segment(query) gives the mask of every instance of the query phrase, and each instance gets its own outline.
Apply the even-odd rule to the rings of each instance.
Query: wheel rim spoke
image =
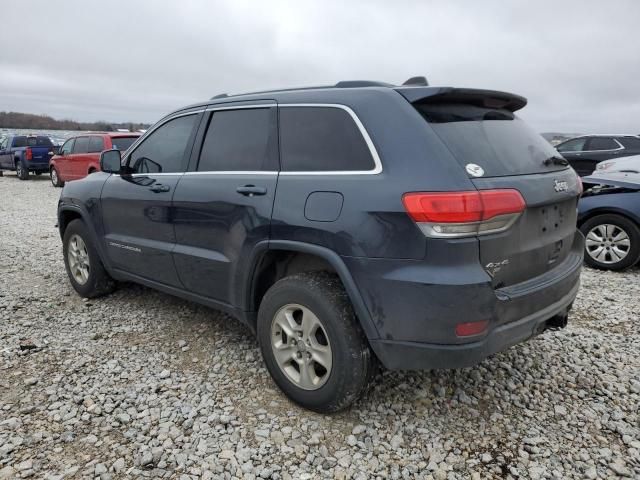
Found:
[[[69,241],[68,246],[68,257],[69,270],[76,282],[82,285],[88,281],[90,273],[90,261],[86,245],[79,235],[73,235]]]

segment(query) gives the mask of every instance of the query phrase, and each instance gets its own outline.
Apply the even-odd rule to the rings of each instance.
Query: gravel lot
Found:
[[[254,338],[246,328],[222,314],[130,283],[105,298],[84,302],[70,287],[63,267],[60,238],[54,226],[58,193],[44,176],[22,183],[9,173],[0,179],[0,479],[19,477],[55,479],[68,478],[357,478],[614,478],[618,476],[640,478],[640,269],[615,274],[584,269],[582,289],[567,329],[548,333],[466,370],[410,373],[384,372],[364,399],[347,411],[333,416],[316,415],[291,404],[277,389],[266,372]]]

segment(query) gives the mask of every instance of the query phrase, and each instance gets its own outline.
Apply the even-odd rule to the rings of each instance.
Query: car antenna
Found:
[[[414,76],[416,77],[412,77],[405,81],[402,85],[405,86],[428,86],[429,84],[426,77],[424,76]]]

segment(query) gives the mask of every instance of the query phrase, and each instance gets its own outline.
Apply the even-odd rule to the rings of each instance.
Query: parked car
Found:
[[[140,135],[139,133],[91,133],[81,135],[68,139],[59,150],[58,154],[51,158],[48,168],[52,184],[57,187],[63,186],[65,182],[80,179],[99,170],[100,166],[99,162],[100,154],[103,150],[114,149],[124,151],[131,146]]]
[[[624,157],[605,161],[601,162],[596,165],[596,173],[603,171],[619,171],[636,172],[640,172],[640,155],[634,155],[632,156]]]
[[[419,85],[397,87],[373,82],[342,82],[330,87],[223,96],[173,112],[157,123],[121,157],[115,149],[101,155],[102,172],[64,186],[57,212],[65,265],[72,287],[84,298],[110,293],[116,280],[129,280],[225,311],[255,330],[267,368],[279,387],[296,402],[315,411],[330,412],[346,407],[364,391],[379,363],[389,369],[457,368],[471,365],[549,328],[564,326],[578,289],[584,244],[576,225],[576,209],[581,187],[578,176],[546,141],[513,113],[526,105],[526,98],[504,92]]]
[[[15,171],[20,180],[28,180],[30,171],[38,175],[42,173],[48,171],[49,158],[54,154],[54,146],[49,137],[37,135],[15,135],[11,134],[0,138],[0,174],[5,170]]]
[[[623,270],[636,264],[640,258],[640,173],[634,172],[598,171],[584,179],[585,183],[594,184],[591,188],[586,189],[579,203],[578,224],[585,237],[585,260],[588,265],[596,268],[612,270]]]
[[[596,168],[596,164],[605,160],[621,157],[640,154],[640,137],[633,135],[585,135],[565,141],[555,146],[557,150],[570,164],[580,176],[590,175]]]

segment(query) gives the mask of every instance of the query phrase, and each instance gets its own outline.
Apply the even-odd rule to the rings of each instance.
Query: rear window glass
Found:
[[[112,137],[111,140],[112,144],[112,148],[123,152],[129,148],[137,139],[139,137]]]
[[[369,149],[358,127],[349,113],[343,109],[332,107],[282,107],[280,111],[280,140],[282,171],[368,171],[374,169],[375,165]]]
[[[94,136],[96,137],[90,137],[88,149],[89,154],[90,153],[98,153],[104,150],[104,141],[102,137]]]
[[[567,167],[550,162],[545,166],[545,160],[559,156],[555,149],[538,133],[508,110],[490,108],[458,103],[444,103],[432,104],[427,103],[414,105],[448,148],[463,168],[470,164],[479,165],[484,171],[484,177],[491,177],[539,173],[563,169]]]
[[[640,138],[632,137],[624,137],[616,139],[624,146],[624,147],[632,149],[640,149]]]
[[[14,138],[13,145],[15,147],[53,147],[53,145],[50,138],[46,136],[17,136]]]
[[[590,139],[586,150],[592,151],[607,150],[612,150],[620,148],[618,144],[614,139],[605,137],[595,137]]]

